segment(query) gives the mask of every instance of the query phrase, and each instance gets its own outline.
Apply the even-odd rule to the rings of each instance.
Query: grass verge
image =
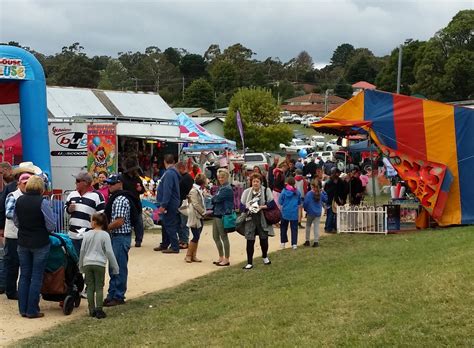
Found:
[[[400,235],[377,236],[369,235],[339,235],[323,238],[319,249],[301,247],[297,250],[284,250],[271,255],[273,265],[265,267],[257,257],[253,271],[243,271],[239,265],[188,282],[180,286],[131,301],[126,305],[107,310],[108,318],[102,321],[85,317],[74,322],[61,325],[36,337],[17,342],[19,346],[93,347],[98,346],[219,346],[268,346],[277,347],[300,346],[345,346],[349,347],[392,346],[474,346],[474,274],[472,261],[474,257],[474,229],[470,227],[430,231]]]

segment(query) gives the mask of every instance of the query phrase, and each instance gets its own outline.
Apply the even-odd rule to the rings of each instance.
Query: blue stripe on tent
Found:
[[[474,186],[472,183],[472,179],[474,171],[474,142],[472,138],[474,131],[474,110],[461,107],[454,107],[454,114],[456,137],[456,142],[458,162],[458,168],[460,189],[461,209],[461,224],[474,224]]]
[[[385,93],[371,90],[365,90],[364,101],[364,120],[368,121],[372,121],[372,128],[383,145],[384,145],[397,151],[397,146],[394,120],[393,99],[393,95],[389,93]]]

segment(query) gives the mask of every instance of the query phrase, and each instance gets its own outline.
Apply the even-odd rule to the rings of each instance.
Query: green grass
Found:
[[[307,248],[280,251],[271,255],[272,266],[263,266],[257,257],[254,270],[244,272],[239,265],[190,281],[178,287],[130,301],[127,305],[109,309],[107,319],[100,321],[84,317],[74,322],[61,325],[36,337],[19,342],[19,346],[80,346],[85,347],[108,346],[193,346],[197,347],[266,346],[273,347],[316,346],[374,347],[397,346],[428,347],[443,346],[474,346],[474,270],[474,229],[470,227],[385,236],[365,235],[337,235],[324,238],[319,249]]]

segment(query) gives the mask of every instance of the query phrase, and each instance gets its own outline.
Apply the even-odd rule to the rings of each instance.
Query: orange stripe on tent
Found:
[[[427,160],[447,165],[454,179],[449,192],[447,202],[442,216],[438,223],[443,226],[461,223],[461,213],[460,190],[456,146],[456,137],[454,117],[454,107],[450,105],[423,100],[424,126],[426,141],[426,150]]]
[[[355,96],[336,109],[331,112],[322,119],[324,120],[329,120],[360,121],[364,121],[364,93],[360,93]]]

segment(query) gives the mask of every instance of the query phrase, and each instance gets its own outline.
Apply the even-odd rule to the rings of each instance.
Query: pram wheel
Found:
[[[74,307],[77,308],[80,306],[81,302],[81,297],[80,293],[75,293],[74,296]]]
[[[74,308],[75,302],[74,297],[70,295],[68,295],[64,300],[63,309],[63,313],[66,315],[70,315],[72,312]]]

